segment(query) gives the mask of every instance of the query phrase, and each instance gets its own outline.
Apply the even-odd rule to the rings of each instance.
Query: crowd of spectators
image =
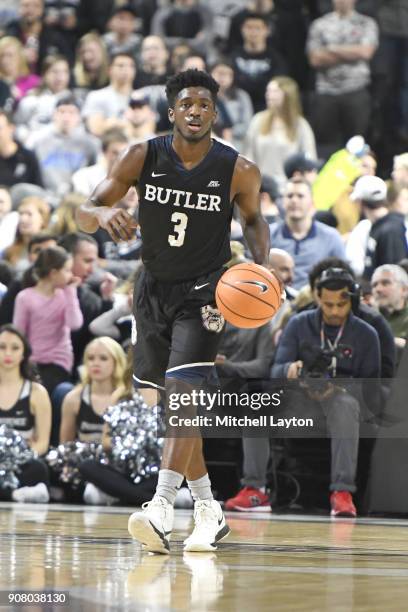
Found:
[[[228,2],[185,0],[11,0],[0,4],[0,325],[13,323],[27,338],[42,381],[51,399],[50,430],[52,444],[58,444],[61,417],[71,412],[71,426],[62,425],[63,441],[77,437],[73,424],[85,387],[89,395],[93,378],[71,391],[78,382],[85,349],[97,337],[108,335],[126,350],[130,342],[133,280],[140,270],[141,238],[137,232],[132,242],[115,244],[103,229],[91,236],[77,232],[75,209],[106,174],[127,145],[170,131],[164,87],[168,75],[189,68],[207,69],[219,83],[218,118],[213,134],[257,163],[262,173],[261,206],[270,228],[272,250],[270,264],[281,276],[287,288],[287,300],[271,326],[258,333],[227,329],[227,343],[216,362],[221,375],[260,378],[277,375],[295,379],[304,355],[287,349],[297,343],[317,334],[316,312],[330,325],[328,292],[346,291],[365,304],[348,309],[344,320],[371,348],[372,368],[346,368],[346,376],[392,378],[408,338],[408,246],[408,6],[399,0],[232,0]],[[244,486],[250,493],[229,506],[234,510],[247,503],[269,507],[265,495],[269,443],[244,443]],[[353,493],[356,449],[337,448],[332,448],[332,485]],[[242,261],[249,256],[236,217],[230,229]],[[133,187],[119,204],[137,217],[138,195]],[[98,413],[112,400],[113,387],[96,384],[95,399],[103,391]],[[326,269],[345,270],[347,275],[326,284],[319,284]],[[341,408],[354,419],[359,399],[350,396]],[[326,405],[326,417],[347,433],[347,423],[338,424]],[[87,499],[106,499],[93,488],[88,489]],[[353,465],[343,466],[346,453],[353,455]],[[10,329],[0,351],[13,342]],[[350,435],[355,442],[359,434],[354,428]],[[11,402],[0,402],[2,408],[13,407]],[[42,486],[37,499],[45,499]]]

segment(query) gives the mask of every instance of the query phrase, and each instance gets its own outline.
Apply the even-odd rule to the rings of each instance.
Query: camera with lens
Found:
[[[303,359],[303,366],[299,375],[301,387],[305,390],[307,394],[311,399],[320,401],[328,398],[335,392],[344,391],[345,389],[332,382],[337,376],[337,363],[338,359],[350,359],[352,356],[352,347],[344,344],[338,344],[335,348],[331,349],[318,346],[303,345],[301,352]]]
[[[303,359],[303,367],[300,374],[301,378],[335,378],[337,374],[337,363],[339,359],[351,359],[353,352],[352,346],[342,344],[338,344],[334,349],[324,348],[317,346],[312,346],[308,345],[301,345],[301,352]]]

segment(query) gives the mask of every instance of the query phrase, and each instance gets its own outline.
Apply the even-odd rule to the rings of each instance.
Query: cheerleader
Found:
[[[60,432],[60,445],[75,441],[90,443],[101,444],[104,421],[103,416],[106,410],[113,402],[113,394],[124,393],[124,376],[126,365],[126,356],[120,345],[111,338],[102,336],[91,341],[87,346],[84,353],[84,362],[81,373],[81,384],[76,387],[65,396],[62,406],[62,416]],[[88,498],[94,493],[94,486],[86,485],[83,495],[84,501],[89,504]]]
[[[29,447],[40,457],[48,451],[51,425],[51,403],[46,389],[35,381],[29,361],[31,350],[27,340],[23,334],[14,326],[8,324],[0,327],[0,424],[17,431],[26,441]],[[44,503],[49,501],[48,484],[48,469],[41,459],[33,459],[22,465],[20,471],[15,473],[21,486],[15,489],[2,488],[0,482],[0,500],[5,501]]]
[[[157,475],[141,479],[136,485],[130,474],[121,472],[111,465],[106,465],[91,459],[83,462],[78,466],[82,476],[87,482],[92,494],[88,497],[87,504],[102,505],[118,502],[122,505],[139,506],[151,499],[157,484]],[[157,391],[153,389],[139,389],[137,393],[133,388],[131,350],[128,354],[128,364],[124,378],[125,388],[115,391],[112,404],[116,405],[125,402],[127,408],[136,412],[141,409],[140,403],[145,402],[144,409],[153,410],[158,403],[159,399]],[[111,430],[106,422],[103,429],[102,441],[103,447],[109,458],[112,448]]]

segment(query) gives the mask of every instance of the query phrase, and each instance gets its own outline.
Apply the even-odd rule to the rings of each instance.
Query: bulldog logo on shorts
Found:
[[[207,330],[212,332],[219,333],[222,331],[225,324],[225,320],[223,316],[217,308],[209,305],[201,307],[200,312],[201,312],[202,320],[204,326]]]

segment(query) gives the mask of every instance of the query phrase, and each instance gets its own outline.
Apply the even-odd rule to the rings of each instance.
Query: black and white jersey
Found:
[[[234,149],[215,140],[207,155],[197,166],[190,170],[186,170],[172,146],[172,135],[154,138],[148,141],[148,150],[141,176],[137,186],[139,193],[139,219],[143,244],[142,249],[142,258],[147,269],[156,279],[163,281],[181,281],[193,279],[220,268],[230,259],[230,224],[233,207],[230,200],[231,182],[238,154]]]
[[[6,425],[10,428],[18,431],[24,439],[28,440],[33,436],[35,421],[30,406],[30,400],[32,388],[32,384],[30,380],[24,380],[19,396],[15,404],[9,409],[4,409],[0,407],[0,425]]]
[[[77,433],[79,441],[84,442],[91,442],[100,443],[101,441],[104,423],[103,416],[100,415],[93,409],[91,397],[91,388],[89,384],[84,387],[84,388],[81,394],[80,401],[80,406],[76,421]]]

